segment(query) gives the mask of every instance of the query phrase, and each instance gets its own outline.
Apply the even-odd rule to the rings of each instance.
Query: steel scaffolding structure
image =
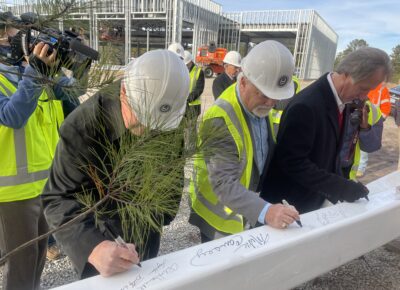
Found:
[[[296,66],[296,74],[303,79],[314,79],[326,72],[332,70],[336,51],[338,36],[331,27],[313,10],[272,10],[222,13],[222,7],[211,0],[75,0],[75,7],[69,15],[69,19],[63,20],[60,24],[60,28],[68,26],[82,27],[90,46],[102,52],[105,46],[112,45],[114,64],[126,64],[131,57],[136,57],[148,50],[159,48],[166,48],[171,42],[181,42],[185,48],[196,52],[198,47],[213,41],[219,46],[225,47],[229,50],[237,50],[244,56],[253,45],[266,39],[274,39],[280,41],[292,51]],[[0,5],[3,9],[10,9],[17,15],[31,11],[37,12],[42,15],[51,14],[51,7],[44,5],[50,0],[16,0],[12,1],[0,0]]]
[[[219,32],[218,45],[226,48],[240,51],[242,55],[246,54],[249,48],[248,43],[257,43],[266,39],[274,39],[283,43],[292,51],[296,66],[296,74],[302,79],[313,79],[317,78],[324,73],[332,70],[337,46],[338,36],[334,31],[320,16],[315,10],[270,10],[266,11],[256,11],[224,13]]]

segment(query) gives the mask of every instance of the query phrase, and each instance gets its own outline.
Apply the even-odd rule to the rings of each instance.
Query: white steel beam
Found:
[[[368,252],[400,236],[400,195],[396,190],[400,183],[400,171],[396,173],[382,178],[382,182],[393,185],[386,187],[386,191],[370,194],[370,201],[362,200],[352,203],[342,203],[301,215],[302,227],[293,224],[286,230],[279,230],[264,226],[176,252],[150,260],[142,262],[142,268],[134,267],[129,272],[106,278],[98,276],[83,280],[58,288],[63,290],[74,289],[96,290],[123,289],[173,289],[177,290],[232,289],[289,289],[320,275]]]

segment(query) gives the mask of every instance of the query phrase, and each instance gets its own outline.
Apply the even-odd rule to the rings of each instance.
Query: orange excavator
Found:
[[[219,74],[224,71],[223,64],[223,60],[228,51],[224,48],[216,47],[215,42],[209,42],[211,44],[199,47],[197,52],[196,59],[197,64],[203,67],[205,77],[209,78],[213,76],[214,73]]]

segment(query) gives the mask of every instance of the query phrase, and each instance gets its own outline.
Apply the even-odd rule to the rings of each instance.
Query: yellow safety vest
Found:
[[[272,135],[274,141],[276,144],[276,139],[278,131],[281,118],[283,111],[272,108],[271,109],[269,112],[269,118]]]
[[[366,103],[369,107],[368,120],[368,124],[372,126],[376,124],[379,120],[381,118],[382,114],[379,108],[371,103],[372,102],[368,101]],[[356,173],[358,169],[360,161],[360,142],[359,139],[356,145],[354,156],[354,161],[349,174],[349,179],[354,180],[356,180]]]
[[[59,137],[58,133],[58,129],[64,118],[61,101],[49,101],[47,94],[44,89],[39,98],[38,105],[23,128],[19,129],[15,129],[0,125],[0,202],[8,202],[29,199],[40,195],[47,179],[49,171]],[[7,96],[14,94],[17,89],[7,78],[0,74],[0,92]]]
[[[299,93],[301,89],[299,79],[298,80],[297,76],[293,75],[292,78],[293,81],[296,87],[295,94],[298,94]]]
[[[192,92],[195,87],[201,71],[201,68],[195,65],[194,64],[190,72],[190,81],[189,94]],[[200,96],[199,98],[189,103],[189,106],[200,105],[201,105],[201,103]]]
[[[272,108],[269,113],[269,117],[271,125],[271,129],[273,134],[273,137],[276,144],[276,139],[278,132],[279,127],[281,118],[283,111],[284,110],[279,110]],[[293,74],[292,79],[296,86],[295,94],[299,93],[299,92],[301,89],[299,81],[299,79],[295,76]]]
[[[194,211],[212,226],[219,231],[231,234],[243,231],[244,227],[242,216],[234,212],[229,208],[220,202],[217,195],[214,193],[208,177],[207,167],[203,157],[200,154],[194,158],[194,172],[189,185],[189,192],[191,199],[191,204]],[[204,121],[215,118],[223,118],[231,135],[235,141],[239,160],[245,164],[240,181],[244,187],[249,188],[253,164],[253,146],[250,132],[242,109],[237,99],[236,90],[236,83],[226,89],[218,99],[206,112],[200,125],[204,124]]]

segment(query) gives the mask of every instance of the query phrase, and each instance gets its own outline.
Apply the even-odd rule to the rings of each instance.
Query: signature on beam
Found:
[[[328,210],[325,212],[316,212],[316,219],[320,224],[321,225],[327,225],[340,220],[344,218],[346,218],[346,216],[345,212],[340,209],[331,209],[333,210]]]
[[[191,257],[190,264],[193,266],[203,266],[211,263],[215,261],[219,261],[222,256],[227,253],[235,253],[243,249],[247,250],[256,249],[266,245],[269,239],[269,235],[266,233],[261,233],[257,235],[251,235],[245,239],[241,235],[237,235],[233,236],[229,239],[218,245],[207,248],[200,248],[192,258]]]
[[[168,264],[166,260],[161,263],[157,263],[151,271],[145,276],[140,275],[136,276],[134,280],[125,285],[120,288],[121,290],[138,289],[142,290],[148,288],[152,284],[157,281],[161,281],[166,279],[172,273],[177,271],[179,267],[176,263]]]

